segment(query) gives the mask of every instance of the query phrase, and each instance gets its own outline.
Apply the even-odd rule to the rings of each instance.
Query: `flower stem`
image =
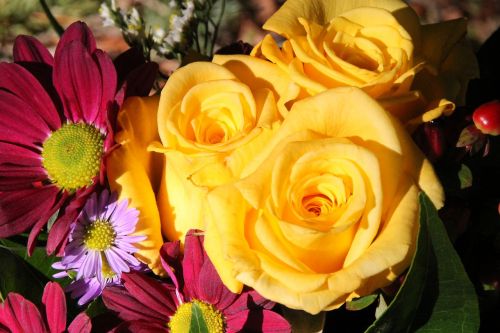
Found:
[[[213,34],[212,38],[212,42],[209,54],[211,58],[213,55],[214,49],[217,38],[219,27],[221,23],[222,19],[225,9],[225,0],[222,0],[221,6],[217,22],[215,25]]]
[[[53,28],[57,33],[60,37],[64,32],[64,29],[53,15],[50,9],[45,0],[39,0],[44,12],[48,18],[50,23]]]

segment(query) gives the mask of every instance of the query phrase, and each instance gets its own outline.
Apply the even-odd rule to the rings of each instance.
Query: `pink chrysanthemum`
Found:
[[[17,293],[9,293],[4,302],[0,304],[0,332],[21,333],[29,332],[46,333],[60,332],[77,333],[91,333],[91,322],[89,317],[83,312],[76,317],[66,330],[66,298],[59,284],[50,281],[45,287],[42,299],[43,306],[41,311],[32,303]]]
[[[28,241],[28,250],[32,252],[36,238],[51,216],[58,212],[58,217],[50,231],[46,248],[48,253],[62,253],[67,239],[70,224],[76,219],[88,196],[104,178],[104,157],[113,143],[112,130],[108,116],[117,110],[127,92],[136,92],[132,86],[124,87],[117,92],[119,81],[128,81],[118,77],[113,63],[107,54],[97,48],[90,29],[83,22],[76,22],[67,28],[60,41],[53,57],[41,43],[29,36],[21,36],[16,39],[14,47],[14,63],[0,63],[0,184],[0,237],[9,237],[32,228]],[[149,66],[141,73],[134,71],[134,79],[151,88],[155,67]]]
[[[124,288],[116,287],[106,288],[103,293],[103,301],[109,309],[116,311],[125,322],[116,328],[116,332],[128,331],[161,332],[189,332],[190,320],[194,307],[202,315],[209,332],[291,332],[290,324],[278,314],[269,309],[275,305],[252,290],[245,290],[240,294],[234,294],[224,286],[213,265],[203,249],[203,236],[192,230],[186,237],[184,257],[180,266],[178,258],[180,248],[179,242],[171,243],[165,243],[161,253],[165,268],[172,280],[172,284],[164,284],[138,273],[123,274]]]
[[[55,275],[54,277],[63,277],[70,271],[76,272],[75,281],[66,289],[72,292],[72,297],[79,298],[78,304],[82,305],[99,296],[104,288],[109,285],[119,284],[121,273],[141,269],[142,265],[133,255],[137,250],[133,244],[145,239],[145,236],[132,236],[137,224],[139,212],[135,209],[129,208],[127,200],[117,201],[116,192],[111,195],[106,189],[98,196],[96,192],[91,195],[76,222],[73,226],[69,237],[70,241],[66,247],[64,256],[60,262],[56,263],[51,267],[65,271]]]

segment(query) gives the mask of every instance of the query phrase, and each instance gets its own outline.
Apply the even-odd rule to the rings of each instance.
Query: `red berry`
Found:
[[[472,117],[475,125],[479,130],[485,134],[493,135],[495,136],[500,134],[500,101],[496,100],[484,104],[478,107],[474,112]]]

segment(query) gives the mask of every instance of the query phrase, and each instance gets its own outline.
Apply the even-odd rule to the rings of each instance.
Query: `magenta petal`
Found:
[[[16,37],[13,48],[13,56],[15,62],[31,62],[44,63],[48,65],[52,66],[54,61],[52,56],[45,46],[35,38],[31,36],[20,35]]]
[[[29,147],[34,150],[40,150],[43,143],[49,136],[51,131],[48,125],[41,116],[19,97],[0,89],[0,114],[0,142],[8,142]]]
[[[210,260],[206,260],[201,269],[198,279],[198,292],[201,299],[211,304],[217,305],[217,309],[223,310],[230,306],[241,295],[233,293],[224,285],[213,265]]]
[[[92,326],[91,321],[88,315],[84,312],[83,312],[78,315],[77,315],[68,328],[68,333],[90,333],[91,331]]]
[[[51,186],[43,188],[26,190],[21,190],[13,192],[0,192],[0,238],[6,238],[21,233],[35,224],[45,215],[47,211],[50,211],[55,202],[56,196],[59,191],[56,187]]]
[[[184,257],[182,262],[185,291],[191,297],[196,298],[200,297],[198,289],[201,268],[206,260],[209,260],[204,250],[203,245],[204,237],[195,235],[200,232],[196,230],[190,230],[187,234],[185,238]]]
[[[17,293],[9,293],[5,301],[1,307],[0,305],[0,323],[9,329],[14,333],[25,333],[26,325],[29,325],[30,332],[47,332],[47,331],[39,311],[35,305]]]
[[[87,25],[84,22],[78,21],[73,23],[67,27],[58,44],[55,53],[56,63],[60,53],[62,49],[72,42],[77,41],[84,45],[84,46],[90,54],[94,52],[96,48],[96,42],[94,37],[91,31]]]
[[[246,310],[232,316],[226,317],[227,333],[238,332],[246,332],[250,333],[253,332],[257,333],[262,332],[271,333],[287,333],[291,332],[291,326],[285,319],[275,312],[267,310],[253,310],[255,311]]]
[[[53,225],[49,233],[46,248],[48,254],[56,253],[56,255],[62,256],[64,253],[64,249],[68,240],[68,235],[70,230],[70,226],[77,218],[88,197],[94,190],[94,185],[89,187],[78,190],[71,202],[65,209],[63,213],[56,221]]]
[[[153,322],[157,321],[165,323],[169,314],[167,313],[155,311],[154,309],[149,308],[148,304],[144,304],[140,298],[136,298],[137,296],[130,293],[126,290],[116,287],[110,287],[103,289],[102,298],[106,307],[118,313],[120,318],[127,321],[138,320],[145,320]],[[171,311],[170,315],[174,313]]]
[[[65,115],[69,120],[76,123],[82,121],[86,123],[92,123],[99,116],[102,94],[102,82],[98,67],[84,46],[78,41],[73,41],[66,45],[61,51],[59,57],[56,57],[56,61],[53,73],[54,83],[63,103]]]
[[[169,292],[166,286],[144,275],[133,272],[122,274],[122,278],[125,288],[138,300],[152,310],[164,316],[172,315],[175,311],[176,307],[172,292]]]
[[[100,110],[102,110],[99,114],[99,118],[94,121],[101,129],[106,129],[106,123],[107,113],[102,111],[108,109],[108,104],[113,103],[115,97],[117,86],[117,77],[115,68],[113,63],[110,57],[103,51],[98,49],[94,52],[93,56],[97,63],[98,63],[102,81],[102,96]]]
[[[40,83],[31,73],[21,66],[17,64],[0,63],[0,88],[2,88],[10,91],[24,101],[25,104],[29,105],[31,110],[39,115],[49,127],[52,131],[58,129],[61,125],[59,115],[51,99]]]
[[[275,303],[265,298],[253,290],[245,290],[239,295],[241,296],[225,310],[225,313],[230,314],[234,314],[249,308],[253,309],[261,307],[265,309],[270,309],[274,307]]]
[[[65,331],[66,327],[66,299],[63,291],[61,287],[58,283],[54,282],[48,282],[45,287],[42,298],[42,302],[45,306],[45,311],[50,333],[60,333]]]
[[[40,184],[43,180],[47,179],[47,174],[41,163],[41,158],[39,154],[23,146],[20,146],[0,141],[0,151],[2,152],[0,155],[0,191],[5,191],[25,189],[33,189],[34,184]]]
[[[134,69],[144,64],[146,61],[143,54],[137,47],[132,47],[127,50],[119,55],[115,58],[114,63],[118,77],[118,82],[121,84],[125,79],[128,74]]]
[[[134,321],[126,322],[121,324],[110,332],[115,333],[127,333],[131,332],[138,333],[142,333],[165,332],[169,332],[169,331],[165,324],[143,321],[137,320],[139,321]]]
[[[163,268],[164,268],[174,284],[174,285],[179,291],[182,287],[183,280],[182,275],[182,267],[178,259],[180,254],[180,241],[173,242],[167,242],[163,244],[160,250],[160,257],[162,264]]]

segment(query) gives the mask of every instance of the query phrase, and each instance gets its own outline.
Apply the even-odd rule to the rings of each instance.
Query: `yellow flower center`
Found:
[[[170,319],[168,326],[172,333],[189,333],[191,326],[191,319],[194,311],[199,311],[205,323],[209,333],[224,333],[224,328],[225,324],[222,314],[210,304],[208,304],[199,300],[194,300],[190,302],[184,303],[178,307],[176,312]],[[196,310],[192,309],[196,307]]]
[[[91,185],[93,178],[99,174],[100,166],[104,148],[104,135],[94,126],[82,123],[64,125],[52,134],[43,144],[42,157],[42,163],[50,179],[54,183],[60,188],[71,192],[76,190],[85,186]]]
[[[101,251],[103,251],[111,247],[115,239],[116,234],[111,224],[107,221],[100,220],[96,220],[91,224],[86,227],[84,238],[84,243],[87,249]]]

